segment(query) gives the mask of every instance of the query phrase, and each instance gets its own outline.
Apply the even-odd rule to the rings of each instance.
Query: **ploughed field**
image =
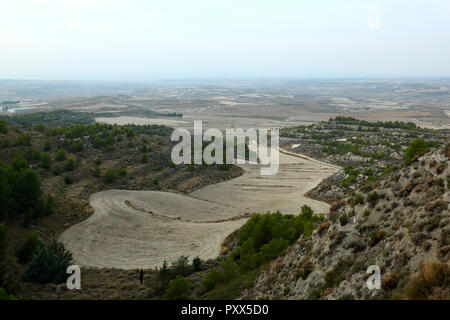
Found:
[[[286,214],[298,214],[302,205],[307,204],[318,214],[328,212],[329,204],[304,197],[305,193],[316,186],[323,179],[339,171],[338,167],[310,159],[280,152],[280,166],[277,174],[270,176],[260,175],[260,164],[247,164],[242,166],[246,171],[244,175],[228,181],[206,186],[187,195],[156,191],[109,190],[91,194],[90,204],[95,210],[94,214],[86,220],[69,228],[59,238],[73,254],[75,262],[80,266],[103,267],[126,269],[160,267],[166,259],[170,263],[183,255],[208,259],[216,258],[220,253],[222,242],[228,235],[242,226],[251,214],[278,210]]]

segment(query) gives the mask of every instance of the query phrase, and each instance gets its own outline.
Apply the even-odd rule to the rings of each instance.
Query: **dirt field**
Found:
[[[326,213],[330,207],[326,203],[306,198],[302,195],[339,168],[316,161],[287,154],[280,154],[280,169],[277,175],[261,177],[259,165],[243,165],[246,172],[243,176],[224,182],[204,187],[195,191],[187,196],[167,192],[111,190],[93,194],[90,198],[90,204],[96,211],[90,218],[68,229],[61,235],[60,239],[74,255],[75,262],[82,266],[119,268],[124,269],[141,268],[152,268],[161,266],[164,260],[173,261],[182,255],[199,256],[203,259],[215,258],[219,255],[222,241],[232,232],[244,224],[247,219],[243,215],[250,213],[280,210],[284,213],[297,214],[304,203],[310,205],[316,213]]]

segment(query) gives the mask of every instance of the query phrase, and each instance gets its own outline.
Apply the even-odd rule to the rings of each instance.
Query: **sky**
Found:
[[[81,80],[114,80],[135,81],[161,79],[214,78],[349,78],[382,77],[450,77],[450,0],[309,0],[237,0],[158,0],[0,0],[0,79]]]

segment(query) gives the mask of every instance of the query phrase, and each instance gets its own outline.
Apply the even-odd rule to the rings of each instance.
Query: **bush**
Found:
[[[125,176],[126,176],[127,172],[125,169],[121,168],[120,168],[118,169],[117,170],[117,174],[122,177]]]
[[[202,282],[205,289],[208,291],[212,290],[216,285],[220,283],[224,283],[233,280],[239,276],[239,269],[236,263],[229,257],[223,261],[219,265],[219,270],[213,269],[206,275]]]
[[[324,277],[325,283],[323,289],[337,287],[345,278],[342,274],[338,273],[335,271],[330,271],[326,273]]]
[[[115,181],[117,178],[117,174],[114,170],[110,169],[108,169],[104,177],[104,181],[107,183],[111,183]]]
[[[56,176],[60,176],[62,173],[62,169],[58,166],[54,166],[52,172],[52,174]]]
[[[345,213],[341,214],[339,217],[339,221],[341,226],[345,226],[348,223],[349,219],[348,215]]]
[[[31,260],[31,259],[35,253],[37,253],[42,246],[42,243],[37,234],[33,232],[29,232],[31,233],[28,233],[24,241],[18,250],[16,254],[18,259],[20,263],[26,263]]]
[[[384,239],[386,235],[386,233],[384,230],[380,229],[381,230],[375,230],[370,233],[369,240],[369,244],[372,246],[374,246]]]
[[[190,268],[188,258],[188,256],[181,255],[176,261],[171,264],[171,268],[170,268],[173,273],[178,275],[187,276],[190,272]]]
[[[75,160],[72,158],[70,158],[66,160],[64,168],[65,171],[73,171],[75,168]]]
[[[158,185],[159,183],[159,179],[158,178],[154,178],[152,181],[152,182],[154,185]]]
[[[65,184],[69,184],[68,185],[73,183],[73,181],[71,177],[69,176],[65,176],[64,179]]]
[[[15,145],[18,146],[30,146],[31,144],[31,137],[27,135],[22,134],[22,135],[16,137],[15,141]]]
[[[378,201],[380,197],[378,193],[375,191],[374,191],[370,193],[369,194],[367,197],[367,201],[373,206],[375,206]]]
[[[177,275],[177,277],[169,282],[169,284],[166,292],[164,296],[165,299],[170,300],[188,300],[189,298],[189,293],[191,286],[188,280],[187,280],[183,277],[179,275]]]
[[[84,145],[82,141],[76,141],[78,142],[74,142],[70,147],[70,151],[73,152],[80,152],[84,150]]]
[[[198,257],[197,257],[193,259],[192,264],[193,270],[197,272],[198,271],[202,270],[202,263],[203,263],[201,259]]]
[[[56,205],[56,203],[54,197],[49,194],[46,196],[41,198],[41,199],[38,205],[39,215],[40,216],[46,216],[54,213]]]
[[[23,156],[21,153],[15,153],[15,154],[10,164],[14,169],[14,170],[19,171],[29,168],[29,165],[27,161]]]
[[[5,134],[8,133],[8,130],[6,122],[4,120],[0,120],[0,132],[1,134]]]
[[[412,140],[405,151],[404,160],[405,160],[405,164],[409,164],[415,159],[421,156],[429,151],[429,147],[427,143],[422,139],[421,138],[417,138],[417,139]]]
[[[140,159],[141,163],[145,164],[148,163],[148,156],[146,154],[142,154],[141,159],[141,161]]]
[[[42,153],[41,155],[41,159],[40,159],[42,167],[45,169],[51,169],[51,158],[49,154],[47,153]]]
[[[48,246],[43,246],[40,250],[31,260],[27,265],[22,278],[24,282],[43,283],[53,283],[57,284],[65,282],[68,276],[66,272],[68,266],[73,263],[72,254],[64,248],[63,244],[54,241]]]
[[[51,142],[48,140],[46,140],[44,144],[44,151],[50,151],[52,147]]]
[[[418,299],[422,300],[429,299],[437,300],[450,299],[450,265],[443,263],[433,263],[425,264],[421,263],[419,274],[409,282],[404,291],[405,296],[409,299]]]
[[[101,175],[101,169],[100,167],[96,167],[93,172],[93,176],[99,178]]]
[[[58,161],[62,161],[66,159],[66,155],[64,151],[65,150],[60,150],[62,149],[58,150],[57,154],[56,155],[56,160]]]

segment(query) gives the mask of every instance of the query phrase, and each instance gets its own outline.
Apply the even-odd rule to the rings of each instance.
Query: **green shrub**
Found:
[[[375,206],[378,201],[380,197],[380,195],[375,191],[374,191],[370,193],[369,194],[367,197],[367,201],[373,206]]]
[[[375,230],[370,233],[369,238],[369,244],[372,246],[374,246],[384,239],[386,235],[386,233],[384,230],[380,229],[379,230]]]
[[[94,170],[93,172],[93,176],[99,178],[101,175],[101,168],[97,166]]]
[[[339,221],[341,226],[345,226],[348,223],[349,219],[348,215],[345,213],[341,214],[339,217]]]
[[[159,183],[159,179],[158,178],[154,178],[152,181],[152,182],[154,185],[158,185]]]
[[[69,184],[68,185],[73,183],[73,181],[71,177],[69,176],[65,176],[64,179],[65,184]]]
[[[212,290],[216,285],[220,283],[224,283],[233,280],[239,276],[239,268],[235,262],[229,257],[221,262],[218,270],[214,269],[210,270],[202,282],[204,287],[208,291]]]
[[[123,168],[119,168],[118,170],[117,168],[117,172],[118,176],[121,176],[122,177],[127,175],[127,171]]]
[[[56,155],[56,158],[54,158],[58,161],[62,161],[66,159],[66,155],[64,151],[65,150],[59,149]]]
[[[198,257],[197,257],[193,259],[192,264],[193,270],[197,272],[198,271],[202,270],[202,265],[203,261]]]
[[[423,139],[419,138],[418,138],[411,141],[410,142],[406,150],[405,149],[404,161],[405,159],[405,164],[409,164],[415,159],[421,156],[429,151],[429,147],[427,143]]]
[[[54,283],[56,284],[65,282],[68,276],[66,272],[68,266],[73,263],[72,254],[64,248],[63,244],[53,241],[50,245],[42,247],[36,255],[31,260],[27,265],[24,273],[21,279],[25,282],[42,283]]]
[[[62,169],[58,166],[54,166],[52,170],[52,174],[56,176],[60,176],[62,173]]]
[[[188,280],[187,280],[183,277],[177,274],[176,278],[170,281],[166,292],[164,296],[165,299],[170,300],[188,300],[189,298],[189,293],[191,286]]]
[[[67,171],[73,171],[75,168],[75,160],[72,158],[68,158],[70,159],[67,159],[64,166],[64,170]]]
[[[41,160],[41,166],[45,169],[51,169],[51,158],[49,154],[47,153],[43,153],[42,152],[40,162]]]
[[[148,163],[148,158],[147,154],[143,154],[142,153],[140,162],[144,164]]]
[[[327,272],[324,277],[325,283],[323,289],[337,287],[345,278],[342,274],[338,273],[337,272],[332,270],[332,271]]]
[[[15,153],[13,158],[11,161],[10,165],[17,171],[21,171],[21,170],[29,168],[29,165],[27,161],[21,153]]]
[[[47,194],[47,195],[41,198],[38,204],[39,217],[40,216],[46,216],[54,213],[56,205],[56,203],[54,197],[49,194]]]
[[[29,232],[26,236],[24,241],[18,250],[16,254],[18,259],[20,263],[27,263],[32,258],[35,253],[37,253],[42,246],[42,243],[37,234],[33,232]]]
[[[114,170],[110,169],[105,173],[104,180],[106,183],[110,183],[114,182],[117,178],[117,174]]]
[[[47,139],[44,143],[44,146],[43,150],[46,151],[50,151],[52,147],[51,142],[48,140]]]
[[[8,133],[8,130],[6,122],[4,120],[0,120],[0,132],[1,134],[5,134]]]
[[[77,141],[73,143],[70,147],[70,151],[73,152],[80,152],[84,150],[84,145],[82,141]]]
[[[171,268],[170,268],[173,273],[179,275],[186,276],[190,273],[190,269],[191,269],[189,265],[188,256],[181,255],[176,261],[171,264]]]
[[[27,135],[23,134],[18,136],[17,136],[15,140],[15,145],[18,146],[30,146],[31,144],[31,137]]]

